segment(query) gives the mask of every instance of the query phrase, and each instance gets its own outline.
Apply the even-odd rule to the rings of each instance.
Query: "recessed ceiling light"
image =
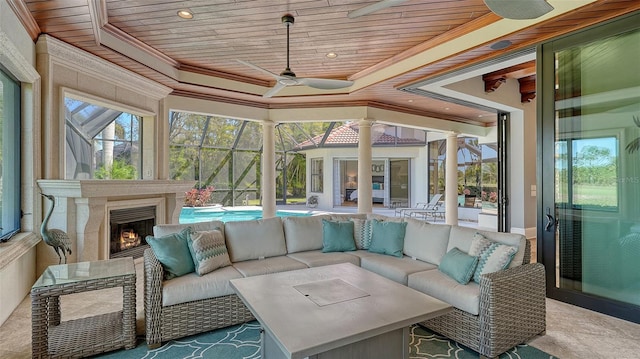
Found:
[[[338,54],[334,52],[330,52],[326,54],[327,59],[328,58],[331,58],[332,59],[337,57],[338,55]]]
[[[192,19],[193,17],[193,13],[189,10],[184,9],[178,11],[177,14],[180,18],[187,19]]]
[[[501,40],[497,42],[490,45],[490,48],[494,50],[501,50],[506,48],[512,45],[512,42],[508,40]]]
[[[479,118],[482,118],[484,116],[482,115],[478,115]]]
[[[445,107],[445,110],[450,110],[450,108],[449,107]]]
[[[409,99],[408,102],[411,103],[414,101],[411,99]]]

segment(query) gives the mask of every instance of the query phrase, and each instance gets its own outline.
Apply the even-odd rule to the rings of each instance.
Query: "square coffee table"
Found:
[[[349,263],[346,263],[231,280],[231,286],[263,327],[262,359],[303,359],[350,359],[365,358],[369,359],[408,358],[410,325],[442,315],[452,310],[451,305]]]

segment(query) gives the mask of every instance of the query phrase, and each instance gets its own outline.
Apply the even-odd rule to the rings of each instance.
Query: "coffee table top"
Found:
[[[290,354],[292,358],[302,358],[359,341],[411,325],[446,313],[451,310],[451,305],[349,263],[332,265],[231,280],[232,287],[269,334],[273,337],[284,353]]]

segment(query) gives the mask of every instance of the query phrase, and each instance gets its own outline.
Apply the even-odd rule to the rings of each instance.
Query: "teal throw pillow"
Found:
[[[403,257],[404,238],[407,224],[406,222],[390,222],[373,219],[372,222],[371,234],[372,233],[371,241],[368,251],[375,253],[390,255],[398,257]]]
[[[443,256],[438,269],[443,273],[447,275],[461,284],[467,284],[473,276],[478,262],[478,257],[471,256],[455,247],[454,247]]]
[[[371,228],[372,220],[354,218],[349,219],[353,222],[354,226],[354,241],[355,239],[357,249],[362,250],[368,250],[370,245],[372,233]]]
[[[165,274],[165,279],[170,279],[194,272],[195,268],[187,242],[191,231],[189,227],[180,232],[171,234],[157,238],[150,236],[146,237],[147,242],[153,250],[156,257],[163,267]]]
[[[332,252],[355,251],[356,247],[354,240],[354,224],[350,221],[338,222],[340,221],[331,221],[324,219],[322,220],[323,226],[323,245],[322,252]]]
[[[475,233],[469,251],[469,255],[478,257],[479,259],[477,267],[474,273],[473,280],[478,283],[480,283],[481,275],[495,272],[507,268],[518,250],[517,247],[502,244],[488,239],[479,233]]]

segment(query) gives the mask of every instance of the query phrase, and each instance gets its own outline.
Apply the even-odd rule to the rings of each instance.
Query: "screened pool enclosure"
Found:
[[[260,204],[262,163],[263,133],[262,124],[257,122],[182,112],[170,112],[170,160],[170,178],[176,180],[195,180],[199,188],[214,187],[210,202],[230,206],[249,204]],[[312,141],[314,137],[325,132],[334,126],[336,122],[316,122],[312,123],[286,123],[278,124],[275,130],[276,146],[276,196],[279,203],[306,202],[306,162],[304,156],[295,152],[301,148],[300,144],[306,141]]]

